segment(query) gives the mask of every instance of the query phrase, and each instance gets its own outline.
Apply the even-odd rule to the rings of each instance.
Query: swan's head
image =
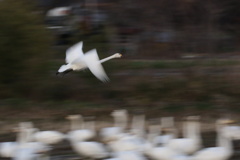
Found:
[[[69,115],[65,118],[69,120],[75,119],[79,119],[83,117],[80,115]]]
[[[237,122],[231,119],[219,119],[218,121],[217,119],[217,124],[221,124],[219,125],[223,124],[221,125],[228,124],[233,124]]]
[[[123,109],[119,110],[114,110],[111,114],[111,116],[113,116],[116,117],[114,116],[119,117],[123,117],[127,115],[127,110]]]
[[[199,116],[189,116],[184,119],[187,121],[199,121],[201,117]]]
[[[114,56],[116,58],[121,58],[122,56],[123,55],[119,53],[115,53]]]
[[[61,75],[62,76],[74,70],[72,68],[71,69],[69,65],[62,65],[57,72],[56,75]]]

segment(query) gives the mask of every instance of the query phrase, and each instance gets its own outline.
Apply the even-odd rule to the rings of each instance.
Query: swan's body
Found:
[[[151,159],[158,160],[171,160],[171,158],[177,156],[178,154],[173,150],[167,147],[154,147],[156,148],[152,148],[150,152],[149,151],[148,155]]]
[[[114,141],[110,141],[108,144],[111,150],[115,152],[130,151],[134,151],[143,152],[145,144],[145,140],[143,138],[139,137],[136,135],[132,135],[125,133],[119,135],[119,139],[118,139]]]
[[[42,143],[50,145],[59,143],[60,142],[65,138],[65,135],[63,133],[56,131],[37,131],[37,132],[33,134],[33,139],[38,142],[42,142]]]
[[[120,58],[122,55],[118,53],[115,54],[104,59],[100,60],[99,59],[96,49],[93,49],[84,54],[82,50],[83,42],[80,42],[71,47],[66,51],[66,65],[62,65],[59,69],[57,73],[57,74],[62,73],[64,74],[69,72],[71,71],[75,71],[82,70],[88,68],[99,80],[104,81],[104,82],[109,80],[101,64],[102,63],[111,59],[116,58]]]
[[[13,157],[15,150],[17,147],[18,143],[16,142],[4,142],[0,143],[0,157],[3,157],[8,158]]]
[[[109,156],[109,152],[107,150],[104,145],[98,142],[94,142],[90,141],[92,142],[76,141],[78,142],[74,141],[71,141],[71,143],[75,152],[76,152],[82,156],[89,158],[98,159],[107,158]]]

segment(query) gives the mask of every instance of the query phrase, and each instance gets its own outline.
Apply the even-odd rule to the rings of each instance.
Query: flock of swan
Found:
[[[49,153],[53,148],[53,146],[64,140],[67,140],[71,146],[72,150],[82,158],[112,160],[196,160],[228,160],[234,153],[232,141],[240,138],[240,127],[230,125],[231,120],[225,119],[220,119],[216,120],[217,143],[215,147],[204,148],[202,143],[201,132],[200,116],[187,116],[182,123],[182,128],[181,137],[178,136],[180,132],[175,125],[173,117],[163,117],[158,121],[148,121],[148,126],[145,119],[145,115],[141,114],[133,116],[130,123],[128,123],[129,117],[127,110],[114,110],[111,114],[114,120],[114,124],[112,126],[96,129],[95,121],[85,122],[81,115],[70,115],[66,117],[70,122],[70,129],[66,134],[58,131],[42,131],[37,128],[35,128],[32,122],[21,122],[17,128],[17,140],[14,142],[4,142],[0,143],[0,157],[10,158],[14,160],[45,160],[50,159]]]

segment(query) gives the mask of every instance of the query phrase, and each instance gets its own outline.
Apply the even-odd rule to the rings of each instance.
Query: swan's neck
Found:
[[[72,119],[71,122],[71,128],[70,126],[71,130],[76,130],[85,128],[84,127],[84,122],[82,118],[83,117],[80,117],[76,119]]]
[[[124,131],[126,129],[127,125],[127,120],[128,122],[127,116],[114,116],[114,126],[117,127],[121,127]]]
[[[140,137],[144,137],[145,133],[144,130],[145,132],[145,115],[136,115],[138,116],[134,116],[132,120],[132,125],[131,127],[134,133]]]
[[[116,58],[115,55],[111,55],[113,56],[110,56],[100,60],[100,63],[102,63],[114,58]]]
[[[173,128],[174,126],[174,118],[172,117],[162,117],[160,121],[161,123],[161,127],[166,128]]]
[[[184,133],[184,137],[187,138],[188,138],[200,141],[200,124],[201,123],[197,122],[193,121],[195,122],[189,121],[184,125],[184,131],[185,129]]]
[[[161,126],[159,125],[150,125],[148,128],[149,131],[147,132],[151,135],[153,135],[155,136],[153,137],[158,136],[161,134]]]
[[[23,145],[25,141],[26,137],[26,130],[25,132],[22,128],[19,133],[17,135],[17,143],[20,143],[18,144]]]
[[[151,142],[152,147],[156,147],[157,145],[157,143],[155,143],[154,138],[160,135],[161,133],[161,126],[159,125],[152,125],[148,127],[148,133],[146,137],[147,140],[150,144]]]
[[[85,126],[88,127],[86,128],[92,131],[95,131],[95,121],[88,121],[90,122],[85,122]]]
[[[167,133],[167,134],[172,136],[174,138],[178,136],[178,132],[175,126],[174,122],[174,118],[172,117],[162,117],[160,121],[161,125],[161,128],[166,128],[171,129],[170,132]]]
[[[217,144],[216,144],[218,147],[222,147],[226,149],[229,153],[232,153],[233,151],[233,145],[231,139],[228,137],[224,136],[221,130],[221,127],[218,126],[217,129]]]

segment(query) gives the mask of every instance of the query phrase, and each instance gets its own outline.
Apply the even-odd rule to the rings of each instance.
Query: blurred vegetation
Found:
[[[25,0],[18,1],[10,0],[0,1],[0,47],[0,66],[0,84],[1,88],[0,97],[22,97],[32,96],[36,86],[40,85],[46,79],[47,79],[49,59],[51,58],[50,45],[52,44],[50,35],[45,29],[41,16],[38,14],[36,9],[31,1]]]

